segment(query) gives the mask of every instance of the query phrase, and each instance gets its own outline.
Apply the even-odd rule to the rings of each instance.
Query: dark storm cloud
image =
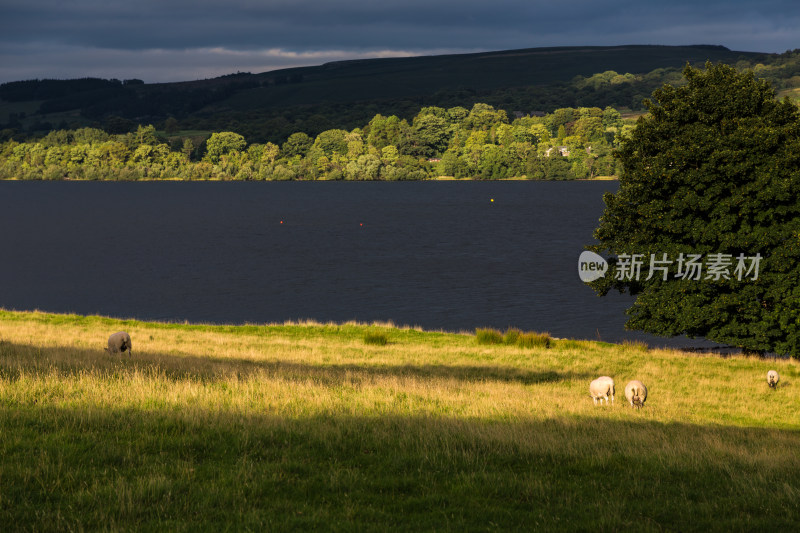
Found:
[[[425,2],[417,0],[403,1],[346,1],[330,2],[315,0],[256,2],[238,0],[230,2],[184,1],[93,2],[88,0],[73,2],[15,2],[5,9],[4,39],[18,42],[22,40],[38,41],[55,39],[66,44],[105,48],[130,49],[222,46],[240,48],[269,47],[308,48],[325,47],[439,47],[451,30],[458,35],[458,45],[474,47],[474,39],[483,39],[499,30],[529,31],[528,25],[540,17],[547,19],[565,14],[565,10],[546,3],[506,1],[498,4],[465,1]]]
[[[471,51],[547,46],[601,44],[721,44],[733,49],[776,52],[799,47],[800,11],[793,0],[770,0],[758,3],[714,0],[707,2],[677,0],[668,4],[638,1],[580,0],[565,2],[530,0],[443,0],[356,0],[328,1],[320,0],[266,1],[106,0],[4,0],[0,20],[0,80],[48,76],[48,68],[73,69],[72,76],[129,67],[145,69],[144,79],[175,79],[179,72],[196,72],[190,79],[239,70],[265,70],[301,64],[318,64],[328,60],[377,55],[424,54],[439,51]]]

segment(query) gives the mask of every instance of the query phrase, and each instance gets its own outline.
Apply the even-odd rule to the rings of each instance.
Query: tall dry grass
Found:
[[[152,324],[92,317],[0,312],[0,405],[6,422],[0,422],[1,477],[24,488],[0,488],[0,516],[42,525],[36,517],[65,518],[64,526],[116,519],[121,526],[152,526],[160,520],[178,520],[181,511],[200,513],[212,523],[226,515],[225,509],[199,510],[209,497],[191,485],[219,478],[218,488],[207,488],[219,501],[236,500],[238,477],[251,480],[245,495],[264,509],[277,509],[263,498],[278,498],[281,507],[313,516],[289,514],[281,526],[396,524],[400,511],[420,528],[443,529],[448,522],[470,529],[487,526],[484,519],[514,528],[529,523],[557,527],[559,512],[574,509],[560,524],[578,529],[599,512],[597,520],[614,529],[626,525],[634,512],[677,530],[690,511],[706,526],[717,512],[759,501],[744,514],[748,521],[767,520],[765,509],[788,505],[790,517],[800,518],[796,497],[800,492],[800,431],[797,361],[689,355],[681,352],[571,340],[550,340],[549,348],[478,344],[474,336],[377,325],[331,324],[250,325],[245,327]],[[588,395],[588,382],[600,375],[614,376],[619,394],[613,406],[595,406]],[[648,402],[640,412],[626,407],[622,391],[628,379],[641,379],[649,388]],[[122,328],[132,335],[134,356],[111,356],[102,350],[108,335]],[[188,495],[144,516],[134,508],[182,488]],[[243,509],[242,527],[256,527],[265,515]],[[764,376],[773,367],[783,376],[777,390],[769,389]],[[452,523],[426,507],[438,501],[453,513]],[[105,502],[110,511],[94,515],[87,509],[93,497]],[[365,344],[365,334],[384,334],[387,345]],[[294,479],[286,497],[281,501],[282,479]],[[424,494],[425,504],[414,504],[414,493]],[[603,492],[613,489],[622,501]],[[339,507],[349,501],[350,515]]]

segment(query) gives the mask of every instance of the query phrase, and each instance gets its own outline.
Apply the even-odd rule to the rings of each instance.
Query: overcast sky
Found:
[[[136,77],[148,82],[195,80],[241,71],[260,72],[294,66],[316,65],[342,59],[439,54],[550,46],[649,44],[718,44],[742,51],[779,52],[800,48],[800,0],[739,1],[735,0],[617,0],[423,0],[0,0],[0,82],[24,79],[94,77],[127,79]]]

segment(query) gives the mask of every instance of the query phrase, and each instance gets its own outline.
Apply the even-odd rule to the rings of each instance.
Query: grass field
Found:
[[[227,326],[146,323],[95,317],[0,311],[0,522],[2,531],[268,531],[273,530],[406,531],[606,531],[788,531],[800,524],[800,362],[739,356],[724,358],[586,341],[554,340],[548,348],[477,344],[475,335],[423,331],[386,325],[314,324]],[[588,382],[602,374],[616,378],[616,404],[595,406],[588,394]],[[124,328],[133,339],[133,357],[108,354],[102,350],[108,335]],[[650,391],[643,410],[627,407],[622,390],[628,379],[641,379]],[[767,388],[766,372],[774,367],[782,376],[775,390]]]

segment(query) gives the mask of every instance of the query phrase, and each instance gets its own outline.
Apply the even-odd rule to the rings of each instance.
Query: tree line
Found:
[[[525,116],[510,120],[506,112],[487,104],[477,103],[471,107],[424,107],[410,120],[377,114],[364,126],[350,130],[328,129],[313,137],[303,132],[292,133],[281,145],[270,142],[248,144],[244,136],[232,131],[215,132],[197,144],[188,136],[166,137],[151,125],[139,125],[134,132],[115,134],[96,128],[52,131],[40,138],[18,142],[12,139],[0,144],[0,179],[47,180],[73,179],[98,180],[184,179],[193,180],[419,180],[442,176],[459,178],[496,179],[523,177],[530,179],[578,179],[614,174],[617,168],[611,151],[626,126],[620,113],[611,107],[562,108],[543,116]]]

